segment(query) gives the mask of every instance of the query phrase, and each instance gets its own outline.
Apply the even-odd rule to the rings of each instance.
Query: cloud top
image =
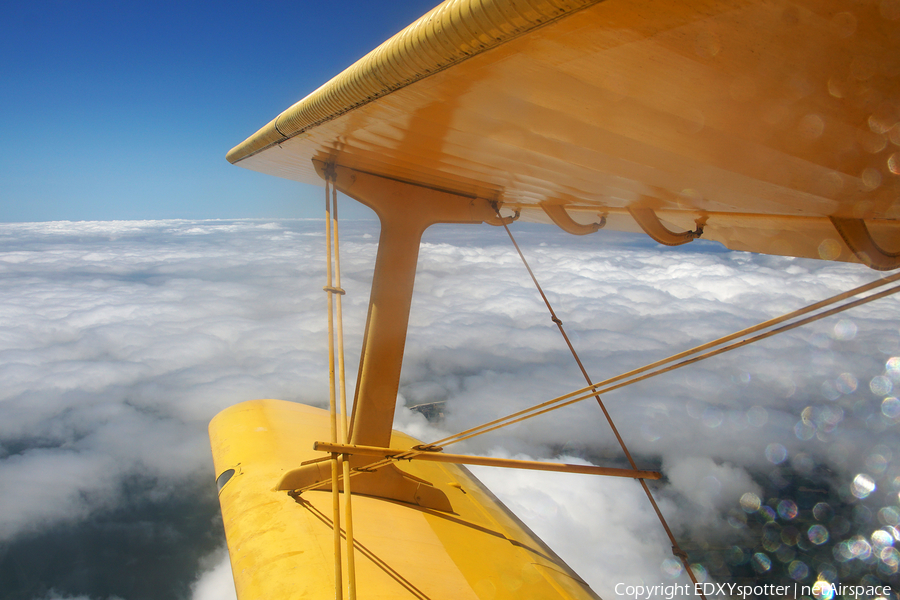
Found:
[[[12,547],[58,528],[90,523],[129,504],[129,481],[140,478],[142,498],[161,505],[190,498],[202,481],[213,482],[205,425],[216,412],[239,401],[266,396],[320,405],[327,404],[323,233],[318,222],[263,220],[0,224],[0,481],[0,543]],[[753,566],[708,548],[758,549],[786,573],[793,561],[805,561],[809,577],[818,577],[812,551],[784,542],[768,551],[759,544],[768,505],[779,528],[796,527],[822,501],[850,525],[821,521],[832,533],[828,549],[856,535],[870,536],[899,513],[896,424],[900,422],[898,300],[887,299],[697,365],[610,393],[604,400],[641,467],[662,469],[665,479],[653,488],[661,506],[709,579]],[[696,243],[681,249],[662,249],[640,236],[598,233],[588,239],[566,237],[550,228],[516,225],[513,230],[593,379],[603,379],[874,279],[864,267],[723,251],[714,245]],[[421,252],[400,391],[398,425],[427,442],[584,386],[582,378],[501,228],[439,226],[427,231]],[[686,581],[639,486],[630,481],[478,469],[484,481],[603,595],[615,577],[646,581]],[[593,400],[453,447],[455,451],[624,466],[621,451]],[[342,224],[342,258],[348,365],[357,364],[377,241],[377,226],[369,221]],[[171,585],[171,597],[192,592],[199,599],[229,587],[221,554],[198,560],[221,542],[215,504],[209,503],[210,538],[192,547],[193,576]],[[55,586],[57,597],[112,597],[116,590]],[[442,401],[444,419],[430,423],[403,407]],[[890,578],[890,551],[861,567]],[[740,502],[747,493],[761,499],[759,508],[748,514]],[[796,503],[798,513],[789,520],[778,512],[782,502]],[[854,483],[861,474],[872,480],[866,497]],[[831,560],[835,572],[857,560]],[[863,507],[872,517],[853,520]]]

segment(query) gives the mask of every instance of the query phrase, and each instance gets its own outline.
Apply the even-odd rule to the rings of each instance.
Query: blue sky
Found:
[[[0,218],[1,222],[181,218],[297,217],[319,216],[317,189],[233,167],[225,159],[226,152],[279,113],[430,9],[436,0],[408,0],[384,3],[362,0],[339,2],[292,1],[242,2],[4,2],[0,7],[0,137]]]
[[[192,4],[171,2],[0,4],[0,290],[0,480],[16,493],[0,494],[0,544],[11,544],[6,564],[21,580],[7,592],[33,598],[184,598],[221,537],[205,426],[218,409],[256,396],[324,402],[321,230],[306,222],[15,224],[29,221],[321,217],[321,190],[231,166],[226,151],[430,8],[434,0]],[[685,537],[736,550],[747,576],[764,521],[793,497],[805,512],[791,527],[805,529],[813,522],[808,505],[821,499],[835,504],[831,545],[797,554],[813,579],[823,567],[857,579],[881,566],[839,553],[853,535],[868,537],[881,525],[900,528],[898,445],[900,381],[896,298],[832,319],[614,396],[620,428],[636,453],[660,463],[669,484],[662,492],[664,509]],[[594,376],[612,375],[666,355],[674,343],[699,343],[875,278],[864,266],[716,251],[700,244],[662,251],[643,236],[547,239],[526,229],[520,239]],[[435,230],[426,235],[401,390],[404,405],[446,399],[449,427],[459,430],[499,414],[580,386],[579,376],[501,231],[485,226],[477,230]],[[608,597],[609,572],[655,582],[670,576],[668,549],[643,499],[632,490],[579,488],[485,474],[488,484]],[[617,456],[608,436],[598,441],[597,410],[586,404],[555,421],[516,431],[475,450],[552,455],[572,450],[581,458]],[[360,222],[346,231],[347,336],[360,346],[377,226]],[[159,589],[136,589],[133,564],[152,574]],[[878,483],[876,493],[858,496],[851,483],[864,474]],[[795,564],[790,543],[772,566],[774,577]],[[437,439],[416,414],[400,411],[423,439]],[[88,549],[95,538],[114,551],[119,563]],[[738,502],[748,494],[769,504],[754,512]],[[171,564],[145,565],[150,555],[177,557]],[[829,495],[811,500],[798,494],[828,487]],[[48,576],[49,556],[68,561]],[[560,429],[577,444],[557,447]],[[153,532],[136,545],[130,531]],[[838,548],[830,564],[812,561]],[[138,474],[148,489],[129,490]]]

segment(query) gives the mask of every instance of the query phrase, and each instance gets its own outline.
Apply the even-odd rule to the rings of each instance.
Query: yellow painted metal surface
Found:
[[[597,598],[579,578],[466,471],[456,465],[423,462],[401,465],[402,471],[429,482],[448,496],[453,510],[446,512],[423,508],[412,504],[354,495],[354,534],[356,541],[358,594],[361,599],[427,598],[461,600],[466,599]],[[239,600],[265,599],[334,598],[330,493],[313,490],[296,497],[274,489],[284,472],[323,454],[312,449],[313,441],[329,433],[328,413],[318,408],[276,400],[255,400],[226,409],[209,424],[216,476],[232,468],[236,474],[222,486],[219,496]],[[419,442],[394,431],[390,446],[406,450]]]
[[[864,219],[875,244],[889,256],[900,248],[900,19],[889,3],[828,0],[704,0],[693,2],[646,0],[565,1],[537,0],[449,0],[288,110],[228,154],[231,161],[248,168],[318,185],[310,159],[315,157],[362,171],[502,202],[508,208],[521,210],[524,219],[551,222],[539,205],[564,205],[574,221],[587,225],[607,213],[607,229],[639,230],[628,208],[651,209],[671,231],[694,230],[701,221],[705,237],[735,249],[840,260],[858,260],[829,218]]]
[[[448,0],[285,112],[229,153],[228,160],[250,169],[319,185],[322,162],[336,164],[337,188],[374,208],[383,224],[351,442],[406,450],[417,442],[390,430],[420,234],[432,222],[478,222],[493,219],[492,201],[528,220],[553,222],[571,233],[601,236],[604,230],[648,231],[663,243],[681,243],[701,234],[735,249],[837,260],[862,261],[884,270],[900,266],[900,14],[889,2],[821,0]],[[460,466],[421,461],[354,477],[354,518],[360,598],[595,598],[584,583]],[[319,456],[311,444],[328,437],[328,414],[308,406],[262,399],[223,410],[209,426],[217,475],[235,470],[219,495],[240,600],[334,597],[329,493],[311,490],[298,496],[276,488],[320,483],[318,466],[298,470],[302,462]]]
[[[380,219],[381,227],[358,381],[358,391],[353,408],[353,421],[351,425],[351,444],[388,446],[399,382],[400,366],[403,355],[421,234],[431,225],[437,223],[480,223],[494,215],[494,211],[487,202],[360,173],[338,166],[335,170],[335,185],[338,190],[373,209]],[[323,169],[325,165],[317,162],[318,168]]]

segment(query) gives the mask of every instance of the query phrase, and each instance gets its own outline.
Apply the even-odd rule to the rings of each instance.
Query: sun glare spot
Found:
[[[765,554],[760,552],[754,554],[751,561],[754,569],[759,573],[765,573],[771,569],[771,559]]]
[[[825,124],[821,116],[814,114],[808,114],[801,119],[798,128],[801,135],[810,140],[814,140],[820,138],[824,132]]]
[[[896,175],[900,175],[900,153],[894,153],[887,159],[887,164],[890,172]]]
[[[795,423],[794,430],[795,436],[802,441],[810,441],[815,435],[816,431],[816,427],[807,421],[802,420]]]
[[[882,507],[878,512],[878,519],[880,521],[888,526],[893,528],[892,530],[896,538],[900,533],[896,528],[900,523],[900,514],[896,508],[891,506]]]
[[[778,513],[781,518],[787,520],[793,520],[798,514],[798,507],[796,503],[789,499],[785,499],[778,503]]]
[[[882,182],[882,175],[879,170],[871,167],[864,169],[861,175],[861,178],[865,188],[871,191],[879,187]]]
[[[831,586],[831,582],[823,580],[817,580],[812,587],[813,594],[816,600],[830,600],[834,597],[834,592]]]
[[[768,422],[768,414],[765,408],[758,406],[752,406],[747,412],[747,418],[750,424],[755,427],[762,427]]]
[[[864,473],[861,473],[856,475],[850,487],[851,493],[856,497],[860,499],[864,499],[870,495],[877,488],[874,479],[870,476]]]
[[[753,513],[759,510],[761,505],[761,500],[754,492],[746,492],[740,499],[740,504],[743,510],[747,513]]]
[[[817,524],[812,526],[807,530],[807,535],[810,542],[817,545],[823,545],[829,538],[829,531],[822,525]]]
[[[886,375],[894,381],[900,382],[900,357],[891,357],[886,361],[885,366]]]
[[[680,561],[675,558],[666,558],[661,565],[661,569],[669,578],[676,578],[683,572],[683,567]]]
[[[892,535],[882,529],[874,531],[871,536],[872,544],[879,552],[884,548],[888,546],[893,546],[894,539]]]
[[[771,443],[766,447],[765,452],[766,458],[772,463],[777,465],[783,463],[787,457],[787,450],[781,444],[775,443]]]
[[[789,575],[796,581],[800,581],[806,578],[809,574],[809,570],[807,566],[803,561],[796,560],[791,562],[788,568]]]
[[[820,257],[825,260],[835,260],[841,255],[841,246],[835,239],[827,238],[820,243],[818,247],[818,253]]]
[[[893,386],[892,382],[888,377],[882,376],[876,376],[871,379],[869,385],[870,391],[877,396],[886,396],[891,393]]]
[[[881,410],[882,414],[890,419],[895,420],[900,418],[900,400],[895,397],[887,397],[882,401]]]
[[[833,510],[829,504],[825,502],[818,502],[813,508],[813,515],[816,520],[821,521],[827,522],[832,518],[834,514]]]
[[[835,383],[838,390],[843,394],[851,394],[855,392],[858,386],[858,379],[851,373],[842,373],[837,379]]]
[[[842,319],[833,327],[833,338],[838,340],[845,341],[851,340],[857,335],[857,327],[854,322],[848,319]]]

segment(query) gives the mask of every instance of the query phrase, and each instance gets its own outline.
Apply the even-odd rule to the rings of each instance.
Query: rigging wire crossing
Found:
[[[899,286],[841,305],[827,311],[750,338],[745,339],[661,369],[647,373],[655,368],[760,330],[853,296],[896,281],[900,278],[899,273],[848,291],[782,316],[698,346],[628,372],[602,381],[547,401],[433,442],[419,446],[404,453],[365,466],[367,471],[385,466],[397,460],[409,460],[420,454],[433,451],[458,442],[591,398],[598,394],[627,386],[749,344],[896,293],[900,290]],[[296,491],[302,492],[325,485],[329,481],[319,481]],[[647,374],[625,381],[621,380],[643,373]],[[359,472],[353,470],[351,476]],[[315,462],[319,459],[306,462]]]
[[[557,316],[507,224],[501,216],[498,208],[495,204],[495,211],[505,230],[548,309],[552,320],[556,325],[589,387],[594,386],[592,381],[569,338],[566,333],[562,322]],[[672,546],[672,553],[680,559],[696,590],[698,582],[689,562],[688,554],[681,549],[664,516],[658,506],[646,482],[641,478],[637,478],[668,537]],[[638,471],[638,466],[614,422],[599,394],[595,392],[594,396],[623,452],[632,468]],[[701,591],[701,599],[706,600],[705,594]]]
[[[613,377],[506,416],[437,441],[432,444],[444,446],[465,440],[594,397],[598,394],[618,389],[674,370],[799,327],[896,293],[900,290],[899,285],[869,296],[855,300],[831,309],[748,338],[740,339],[729,344],[701,354],[697,353],[769,327],[814,310],[878,287],[886,285],[900,278],[899,273],[830,298],[780,317],[693,348],[632,371]],[[695,356],[663,368],[656,368],[695,354]]]
[[[597,394],[618,389],[703,360],[841,312],[896,293],[900,290],[900,285],[842,305],[829,310],[749,338],[743,337],[753,333],[764,330],[802,315],[892,283],[900,279],[900,272],[831,297],[792,312],[681,352],[631,371],[618,375],[522,410],[421,446],[395,458],[407,460],[420,453],[459,442],[593,397]],[[687,357],[734,340],[739,341],[691,358]],[[392,462],[388,460],[368,465],[367,469],[380,467]],[[327,482],[320,481],[305,488],[301,491],[319,487]],[[658,368],[683,358],[687,359],[662,369]]]
[[[342,479],[347,490],[347,514],[349,515],[349,478],[363,472],[370,472],[400,460],[410,460],[440,451],[442,447],[456,443],[592,398],[596,399],[633,469],[639,470],[601,399],[600,395],[727,352],[885,297],[900,292],[900,286],[895,286],[868,296],[851,301],[798,320],[792,320],[900,280],[900,272],[836,295],[783,315],[670,356],[666,358],[596,383],[592,382],[565,331],[507,225],[501,217],[502,223],[538,290],[588,384],[583,388],[425,445],[417,446],[411,450],[393,454],[366,466],[365,470],[349,469],[348,459],[343,461],[344,472],[339,475],[333,468],[332,479],[333,489],[337,489],[337,481]],[[681,560],[690,578],[696,583],[694,574],[688,563],[688,556],[679,546],[644,480],[638,479],[672,543],[673,554]],[[343,387],[343,362],[342,337],[341,342],[341,378],[342,412],[344,420],[344,440],[346,440],[346,399]],[[338,311],[340,306],[339,273],[337,289],[330,289],[331,273],[330,244],[329,240],[329,285],[325,288],[331,298],[333,293],[338,296]],[[301,492],[326,485],[328,481],[319,481],[294,492]],[[348,546],[352,553],[352,539],[348,530]],[[336,232],[336,196],[334,203]],[[334,368],[332,363],[331,369],[333,385]],[[334,399],[332,394],[332,410],[334,410]],[[327,229],[330,239],[330,225]],[[339,525],[336,529],[339,538]]]

